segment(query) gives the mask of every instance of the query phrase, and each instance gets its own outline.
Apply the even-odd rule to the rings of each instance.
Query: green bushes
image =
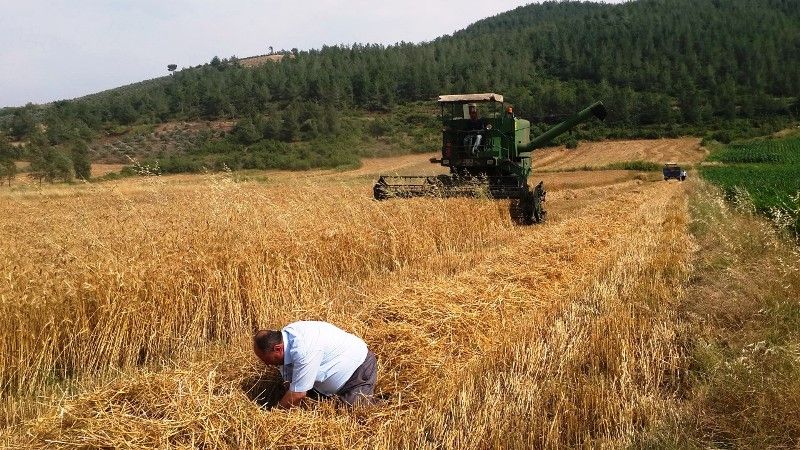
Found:
[[[386,135],[391,133],[394,129],[390,121],[386,119],[381,118],[377,118],[374,120],[370,121],[367,126],[367,130],[372,137],[378,137]]]
[[[188,152],[191,154],[223,154],[243,152],[246,147],[230,139],[223,139],[221,140],[208,140],[193,148]]]
[[[328,139],[318,139],[306,142],[289,143],[272,140],[262,140],[246,147],[235,142],[236,138],[232,137],[224,140],[207,142],[190,153],[182,155],[171,155],[157,160],[161,173],[195,173],[207,170],[277,169],[292,170],[304,170],[316,168],[330,168],[359,166],[360,161],[354,140],[346,137],[332,137]],[[156,161],[146,161],[145,165],[154,165]]]
[[[159,159],[158,164],[162,173],[195,173],[202,172],[205,166],[201,160],[187,156],[180,156],[172,155],[164,159]]]
[[[655,172],[663,170],[660,164],[652,162],[639,160],[633,161],[627,161],[615,163],[611,163],[604,167],[605,169],[616,170],[650,171],[651,172],[655,171]]]
[[[570,149],[576,149],[578,146],[579,142],[576,138],[571,138],[566,140],[565,144],[565,148]]]

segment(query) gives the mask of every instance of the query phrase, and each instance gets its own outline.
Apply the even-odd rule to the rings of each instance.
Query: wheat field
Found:
[[[651,183],[621,171],[566,174],[548,193],[549,221],[537,227],[513,227],[508,216],[508,202],[479,199],[424,199],[378,202],[370,200],[371,173],[383,167],[374,161],[351,173],[271,174],[252,182],[233,174],[138,178],[109,183],[0,191],[0,232],[6,245],[0,248],[0,323],[1,442],[9,448],[553,448],[567,446],[629,447],[680,413],[680,399],[688,363],[677,310],[690,269],[686,185],[675,183]],[[294,320],[326,320],[363,337],[379,359],[378,389],[387,399],[383,404],[343,411],[324,403],[290,412],[269,409],[280,386],[277,375],[251,355],[250,335],[255,328],[278,328]],[[389,169],[398,168],[397,159],[386,159]]]

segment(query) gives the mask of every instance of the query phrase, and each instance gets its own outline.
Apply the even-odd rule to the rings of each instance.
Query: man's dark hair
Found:
[[[271,351],[275,345],[282,343],[282,333],[277,330],[259,330],[254,336],[254,341],[257,348],[262,352]]]

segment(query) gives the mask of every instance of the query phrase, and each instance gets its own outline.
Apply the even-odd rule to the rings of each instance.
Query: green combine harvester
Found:
[[[552,139],[594,116],[603,121],[607,111],[601,102],[597,102],[568,118],[534,139],[530,139],[530,121],[514,117],[512,108],[504,102],[502,95],[491,93],[484,94],[444,95],[439,97],[438,102],[441,108],[442,134],[441,158],[431,158],[431,162],[450,168],[450,175],[426,176],[380,176],[373,189],[374,199],[381,200],[397,197],[440,196],[444,197],[485,195],[498,199],[511,199],[511,217],[517,223],[527,225],[544,221],[546,213],[543,204],[547,194],[541,181],[532,190],[528,183],[528,178],[531,172],[531,152],[548,144]]]

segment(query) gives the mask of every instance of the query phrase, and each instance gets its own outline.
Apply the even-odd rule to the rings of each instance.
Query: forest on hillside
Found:
[[[95,134],[119,127],[179,120],[238,119],[238,135],[229,137],[230,151],[270,141],[285,152],[290,148],[278,145],[312,140],[351,133],[342,123],[342,111],[391,111],[398,105],[430,101],[441,93],[500,92],[513,104],[518,115],[542,123],[570,113],[595,100],[602,99],[610,111],[605,125],[584,137],[647,136],[714,133],[712,137],[722,141],[768,133],[797,118],[799,111],[800,73],[795,66],[800,57],[800,11],[795,0],[640,0],[617,5],[583,2],[549,2],[521,7],[483,20],[453,34],[420,44],[328,46],[310,51],[292,51],[283,61],[246,69],[234,58],[213,58],[209,64],[177,71],[170,76],[76,99],[0,111],[0,128],[9,140],[28,140],[45,146],[90,140]]]

